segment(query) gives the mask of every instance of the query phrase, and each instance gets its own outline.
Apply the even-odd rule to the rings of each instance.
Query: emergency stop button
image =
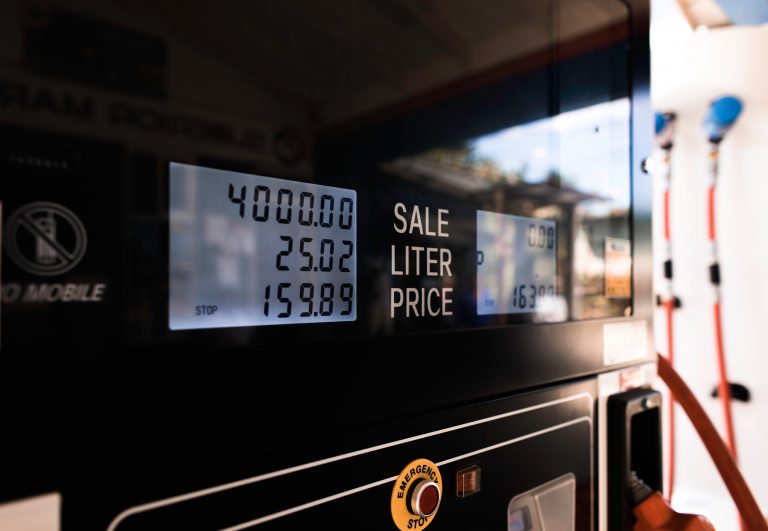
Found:
[[[406,466],[399,475],[394,485],[391,498],[391,511],[394,523],[401,531],[425,529],[431,522],[440,506],[442,487],[442,479],[437,465],[426,459],[417,459]]]
[[[440,489],[436,482],[425,480],[421,480],[415,487],[411,499],[411,512],[422,517],[429,517],[436,511],[440,500]]]

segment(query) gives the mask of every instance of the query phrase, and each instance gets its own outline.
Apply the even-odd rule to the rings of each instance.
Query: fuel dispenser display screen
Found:
[[[343,321],[354,321],[356,316],[356,191],[274,178],[172,163],[170,167],[170,285],[169,327],[174,330]]]
[[[503,314],[531,312],[557,304],[556,291],[556,223],[552,221],[481,211],[477,211],[478,262],[477,277],[477,311],[479,315]]]

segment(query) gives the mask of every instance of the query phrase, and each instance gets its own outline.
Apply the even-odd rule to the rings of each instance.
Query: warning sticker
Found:
[[[441,500],[442,482],[442,477],[437,465],[431,461],[423,458],[414,460],[403,469],[394,484],[391,496],[391,512],[393,520],[399,530],[421,530],[427,527],[432,521],[437,512]]]
[[[61,205],[49,202],[34,202],[22,206],[11,215],[7,223],[5,247],[10,257],[20,268],[29,273],[44,276],[50,276],[62,274],[74,268],[81,260],[85,254],[87,243],[87,237],[85,228],[80,220],[72,211]]]
[[[631,243],[629,240],[605,237],[605,244],[604,260],[605,264],[605,296],[608,298],[630,298],[632,294],[632,264]]]

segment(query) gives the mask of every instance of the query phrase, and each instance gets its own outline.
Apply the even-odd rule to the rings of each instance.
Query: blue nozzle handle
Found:
[[[667,117],[663,113],[657,112],[655,114],[655,134],[658,135],[667,127],[669,122]]]
[[[657,112],[655,115],[655,133],[657,144],[663,149],[668,150],[672,148],[673,140],[673,123],[677,116],[672,112]]]
[[[708,137],[711,142],[720,142],[737,120],[743,109],[743,105],[740,99],[734,96],[723,96],[713,101],[704,120],[704,127]]]

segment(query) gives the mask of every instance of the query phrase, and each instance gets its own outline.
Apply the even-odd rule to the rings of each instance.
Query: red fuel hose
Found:
[[[666,320],[667,346],[667,358],[672,366],[674,363],[674,312],[677,307],[677,299],[674,293],[673,280],[672,241],[670,206],[671,182],[671,155],[672,143],[669,142],[662,146],[663,194],[663,234],[665,242],[664,275],[666,282],[666,299],[659,298],[659,303],[664,309]],[[672,500],[674,490],[676,465],[675,461],[676,445],[675,405],[674,399],[670,399],[668,403],[669,442],[668,451],[668,480],[667,499]]]
[[[708,192],[708,233],[712,249],[712,264],[710,268],[710,278],[715,295],[713,306],[715,341],[719,375],[719,396],[722,403],[727,443],[734,461],[738,461],[732,415],[731,395],[727,375],[727,366],[724,348],[720,296],[720,275],[716,235],[715,208],[716,186],[718,174],[719,144],[712,143],[710,149],[710,186]]]
[[[723,344],[723,339],[721,317],[721,306],[719,301],[714,303],[713,308],[716,340],[717,356],[719,375],[719,395],[722,400],[726,432],[726,439],[730,451],[734,459],[737,460],[736,444],[732,416],[732,410],[730,392],[730,388],[727,377],[727,369]]]
[[[705,446],[720,474],[741,516],[745,528],[751,531],[768,531],[768,525],[757,503],[729,451],[711,421],[694,395],[679,375],[663,356],[657,354],[658,368],[658,373],[668,387],[691,421]]]

